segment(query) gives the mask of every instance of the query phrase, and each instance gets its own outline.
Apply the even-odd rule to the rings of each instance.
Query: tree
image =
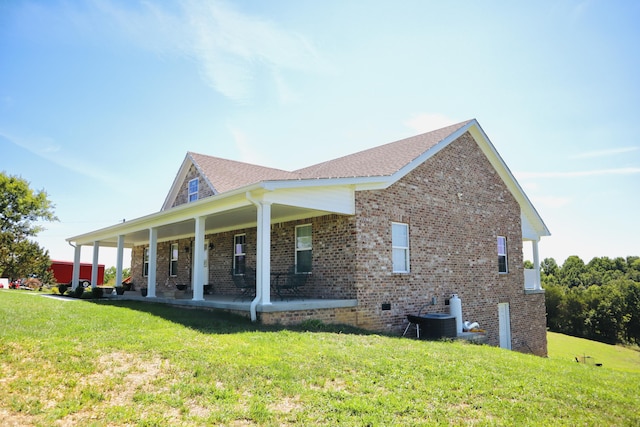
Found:
[[[116,271],[116,267],[115,266],[111,266],[111,267],[106,268],[104,274],[104,283],[107,284],[118,286],[120,284],[115,284]],[[130,274],[130,268],[123,268],[122,274],[122,278],[123,280],[127,278]]]
[[[564,263],[560,271],[560,280],[562,284],[568,287],[575,287],[584,285],[584,274],[586,271],[585,263],[579,257],[574,255],[567,258]]]
[[[41,225],[37,225],[36,221],[58,221],[53,212],[54,206],[49,200],[47,194],[44,190],[34,191],[26,180],[0,172],[0,276],[7,277],[14,279],[31,275],[37,275],[44,276],[50,264],[48,252],[31,240],[44,229]]]
[[[554,258],[545,258],[541,263],[540,268],[541,266],[542,273],[546,275],[552,275],[556,276],[558,273],[559,268]]]

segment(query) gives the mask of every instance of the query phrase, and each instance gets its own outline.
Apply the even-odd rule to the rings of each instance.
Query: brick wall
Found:
[[[277,312],[271,313],[260,313],[260,321],[265,324],[271,324],[290,325],[299,324],[306,320],[319,320],[326,324],[342,324],[353,325],[357,324],[357,310],[354,308],[335,308],[333,309],[318,309],[294,311]]]
[[[173,207],[187,203],[188,203],[188,182],[194,178],[198,178],[198,199],[200,199],[214,195],[213,191],[210,187],[204,180],[200,174],[195,166],[191,165],[189,170],[182,184],[174,202],[172,206]]]
[[[358,247],[357,256],[356,287],[360,304],[358,308],[358,326],[369,329],[400,333],[406,323],[406,314],[422,312],[449,312],[445,302],[454,292],[462,299],[463,320],[477,321],[487,332],[488,342],[493,345],[499,345],[498,318],[498,302],[510,302],[513,348],[546,356],[544,295],[525,295],[524,288],[520,207],[469,134],[465,134],[402,179],[385,190],[357,192],[356,198]],[[392,270],[391,221],[409,224],[411,273],[395,275]],[[508,248],[508,274],[498,274],[496,236],[506,236]],[[382,310],[382,303],[391,304],[391,310]],[[436,297],[437,305],[430,305],[432,297]]]

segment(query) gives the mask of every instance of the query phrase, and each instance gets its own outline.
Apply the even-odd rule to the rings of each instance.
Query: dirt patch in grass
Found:
[[[141,390],[152,388],[151,383],[157,380],[169,366],[168,361],[155,357],[148,359],[144,359],[137,355],[120,352],[114,352],[100,356],[96,362],[97,371],[83,378],[80,382],[81,388],[93,390],[103,396],[99,404],[84,408],[57,421],[56,425],[65,427],[86,424],[97,419],[97,414],[108,412],[110,407],[119,406],[126,406],[132,404],[135,393]]]

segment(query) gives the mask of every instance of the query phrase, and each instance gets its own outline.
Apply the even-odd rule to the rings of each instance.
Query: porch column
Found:
[[[75,290],[79,284],[81,251],[81,245],[77,244],[74,249],[74,260],[72,272],[72,278],[71,282],[72,290]]]
[[[116,268],[116,272],[115,287],[122,287],[123,273],[123,259],[124,239],[125,235],[119,235],[117,242],[117,253]]]
[[[257,252],[256,275],[256,295],[259,299],[262,305],[270,305],[270,250],[271,246],[270,231],[271,207],[271,203],[262,201],[257,204]]]
[[[157,259],[157,228],[149,228],[149,267],[147,289],[147,298],[156,298],[156,281]]]
[[[92,289],[98,287],[98,272],[99,250],[99,241],[94,241],[93,248],[93,254],[91,280],[91,285]]]
[[[538,240],[532,240],[532,245],[533,261],[535,274],[534,283],[534,289],[537,290],[543,289],[541,288],[540,269],[540,264],[538,248]]]
[[[192,280],[193,298],[194,301],[203,301],[204,299],[203,287],[204,283],[203,271],[204,261],[204,246],[205,224],[205,217],[195,217],[195,235],[193,255],[194,256],[193,263],[193,268],[194,268]]]

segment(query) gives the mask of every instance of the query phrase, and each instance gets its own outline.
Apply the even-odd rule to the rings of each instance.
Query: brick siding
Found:
[[[406,325],[406,315],[421,312],[449,312],[445,302],[452,294],[457,293],[462,301],[463,320],[476,321],[486,330],[489,344],[499,345],[498,318],[498,303],[510,302],[512,348],[546,356],[546,321],[543,295],[526,295],[524,288],[520,207],[468,132],[386,190],[358,192],[356,198],[356,209],[358,245],[357,255],[358,327],[397,333]],[[410,238],[410,274],[396,274],[392,272],[391,221],[408,223]],[[508,248],[508,274],[498,274],[497,236],[506,236]],[[391,304],[391,310],[382,310],[382,303]],[[437,305],[430,305],[432,297],[436,297]]]
[[[499,345],[498,304],[506,301],[510,305],[512,349],[547,356],[544,293],[525,294],[524,287],[520,207],[471,136],[467,132],[386,190],[356,192],[356,216],[328,215],[305,220],[273,224],[271,228],[271,271],[284,273],[295,261],[295,226],[312,224],[312,273],[304,293],[308,298],[358,298],[359,304],[356,308],[272,313],[261,313],[261,322],[289,324],[312,318],[329,323],[345,323],[371,330],[400,334],[406,325],[406,315],[421,312],[449,312],[445,301],[455,292],[462,300],[463,319],[477,322],[487,331],[488,344]],[[234,234],[246,233],[247,265],[256,267],[256,228],[251,228],[205,236],[214,246],[209,252],[209,280],[218,295],[236,293],[231,277]],[[410,252],[410,273],[398,274],[392,272],[391,222],[400,222],[409,224]],[[169,242],[158,243],[158,289],[162,290],[168,276]],[[181,239],[179,243],[179,269],[182,281],[190,281],[190,254],[183,250],[192,246],[192,239]],[[146,278],[142,277],[143,247],[133,248],[131,267],[134,283],[146,285]],[[498,274],[497,236],[506,236],[508,251],[508,274]],[[186,199],[186,183],[175,201]],[[193,167],[185,182],[198,175]],[[390,310],[382,310],[382,304],[390,304]],[[430,305],[432,297],[436,297],[436,305]]]
[[[188,185],[189,181],[195,178],[198,178],[198,199],[202,199],[214,195],[213,191],[200,174],[195,166],[191,165],[185,179],[182,184],[174,202],[172,206],[173,207],[187,203],[188,203]]]

